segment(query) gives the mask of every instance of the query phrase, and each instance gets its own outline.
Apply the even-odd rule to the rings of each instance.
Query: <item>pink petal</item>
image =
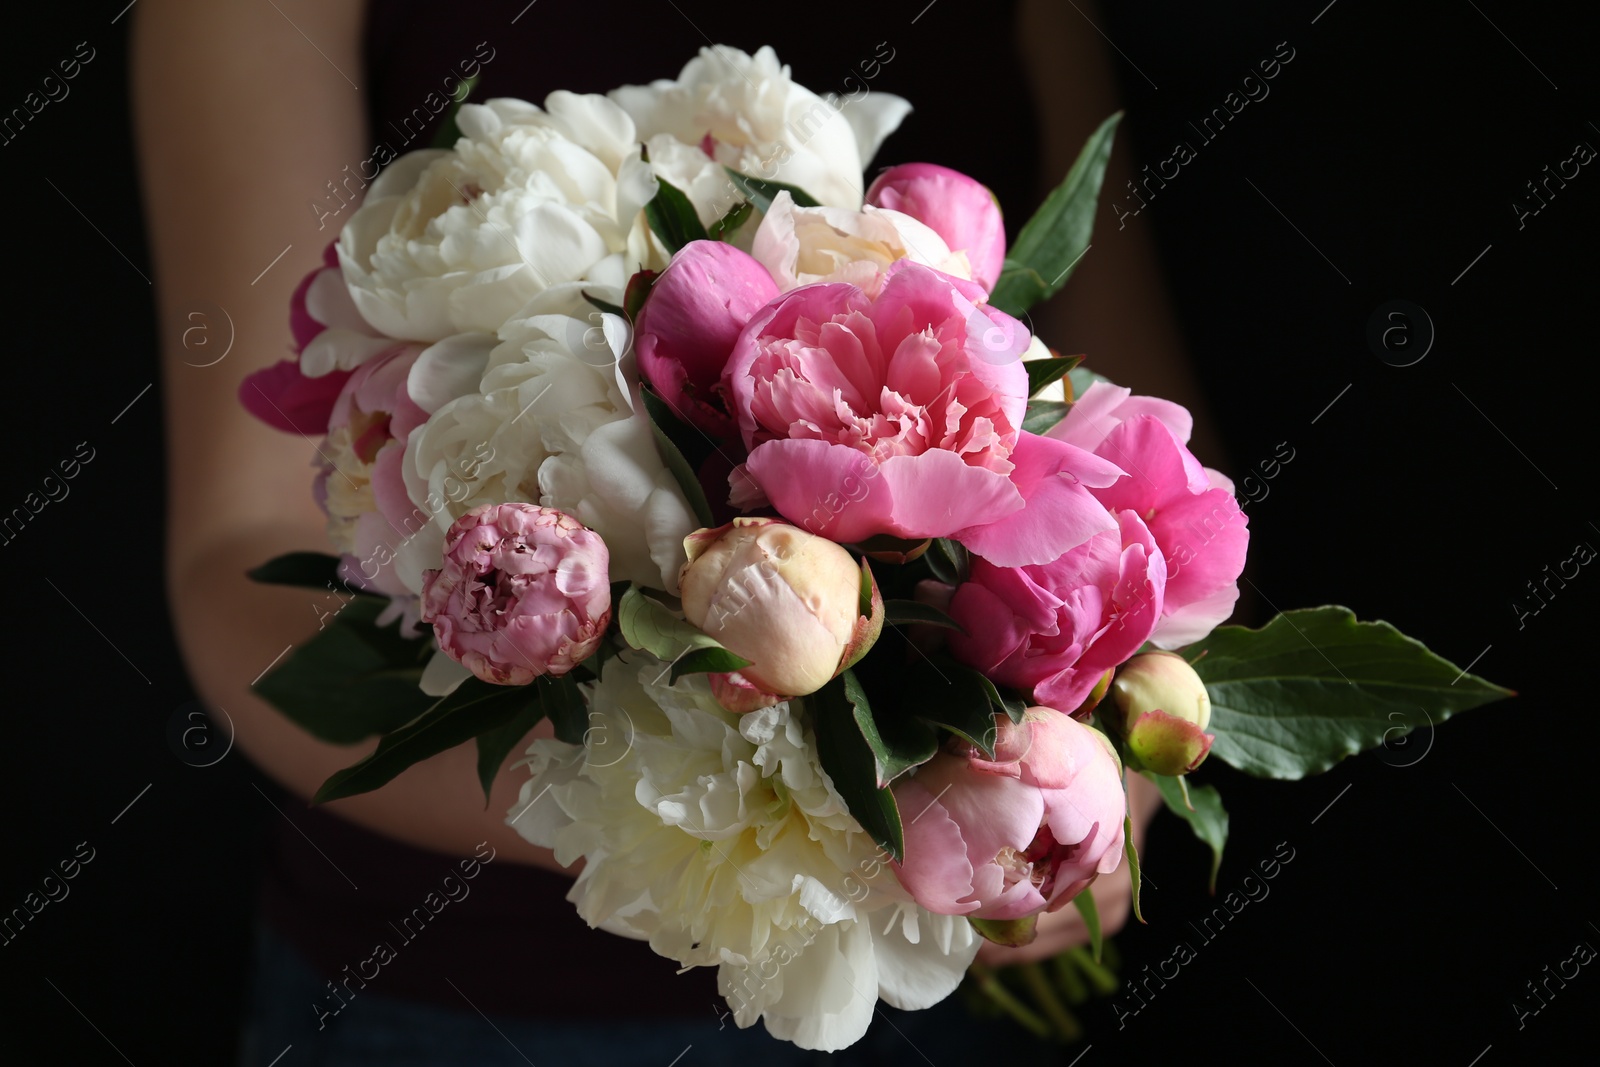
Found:
[[[920,905],[937,914],[957,915],[969,913],[979,905],[970,898],[973,890],[973,866],[968,858],[961,830],[946,809],[913,777],[896,784],[894,791],[904,826],[904,862],[894,867],[901,884]]]
[[[1008,479],[985,469],[968,466],[956,454],[938,449],[915,456],[893,456],[878,465],[857,449],[821,441],[792,439],[767,441],[753,449],[744,467],[781,514],[804,529],[847,544],[882,532],[905,538],[944,537],[982,517],[1017,509],[1022,500]]]
[[[1100,532],[1117,527],[1109,512],[1085,487],[1108,485],[1123,474],[1119,468],[1076,447],[1030,433],[1022,433],[1011,457],[1015,467],[1010,477],[1027,502],[1022,510],[986,523],[961,530],[955,536],[971,550],[996,565],[1010,567],[1049,563]]]
[[[308,378],[300,370],[296,360],[286,360],[247,375],[241,383],[239,393],[241,404],[253,415],[268,425],[285,432],[314,436],[327,433],[332,412],[350,372],[336,371],[317,378]]]

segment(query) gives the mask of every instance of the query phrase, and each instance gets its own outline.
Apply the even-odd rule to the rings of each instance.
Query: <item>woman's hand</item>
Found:
[[[1039,917],[1036,940],[1027,945],[1013,948],[987,942],[980,946],[977,963],[993,968],[1044,960],[1089,942],[1087,928],[1077,908],[1069,905]],[[1096,902],[1103,935],[1109,937],[1124,925],[1131,910],[1131,878],[1125,857],[1114,873],[1097,879],[1090,890]],[[1162,801],[1156,787],[1141,775],[1129,773],[1127,777],[1135,846],[1142,851],[1145,827]]]

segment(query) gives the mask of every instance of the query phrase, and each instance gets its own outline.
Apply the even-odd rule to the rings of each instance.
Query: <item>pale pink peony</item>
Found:
[[[1050,707],[1031,707],[1018,725],[998,715],[994,761],[969,745],[942,752],[893,787],[904,824],[904,861],[895,867],[900,883],[918,903],[934,913],[994,920],[1015,920],[1065,905],[1099,875],[1114,872],[1122,858],[1126,804],[1119,763],[1106,739],[1099,732]]]
[[[409,433],[427,420],[428,414],[411,397],[408,377],[426,345],[401,343],[349,373],[327,419],[326,437],[319,449],[321,467],[314,483],[314,495],[327,515],[330,541],[345,555],[341,573],[347,582],[392,596],[412,595],[394,573],[387,547],[406,535],[414,507],[405,490],[402,462]]]
[[[1019,430],[1029,389],[1019,358],[1032,341],[1023,324],[984,303],[980,286],[903,259],[890,266],[881,292],[874,298],[855,285],[829,282],[791,290],[758,313],[741,333],[724,377],[750,457],[730,479],[738,505],[747,510],[766,504],[813,533],[847,544],[878,535],[910,539],[951,536],[997,564],[1045,563],[1116,524],[1087,489],[1107,486],[1123,475],[1120,468],[1079,448]]]
[[[721,380],[736,339],[752,315],[778,294],[778,287],[762,265],[746,253],[719,241],[701,240],[684,245],[652,287],[635,323],[635,348],[641,375],[678,415],[716,437],[730,437],[735,427]]]
[[[1133,511],[1117,512],[1118,529],[1101,533],[1046,565],[1002,568],[982,559],[973,560],[968,581],[957,587],[948,612],[966,631],[947,634],[948,647],[963,661],[1000,683],[1034,693],[1034,699],[1069,712],[1077,710],[1106,672],[1130,658],[1146,641],[1160,617],[1167,575],[1166,562],[1147,527]]]
[[[731,675],[712,678],[717,699],[730,710],[744,712],[773,704],[784,697],[815,692],[866,652],[879,635],[883,619],[883,603],[874,586],[870,616],[860,614],[862,572],[859,563],[841,546],[775,519],[742,516],[722,528],[699,530],[684,541],[688,560],[679,576],[685,618],[751,664]]]
[[[422,596],[422,619],[432,624],[441,649],[483,681],[504,685],[526,685],[543,674],[562,675],[592,654],[600,643],[611,616],[608,551],[601,537],[561,511],[518,502],[478,507],[456,520],[446,535],[443,568],[426,572]]]
[[[924,224],[940,236],[951,251],[965,253],[974,279],[987,290],[992,290],[1004,265],[1006,242],[1001,211],[990,189],[963,173],[930,163],[910,163],[887,168],[871,185],[866,195],[866,204],[900,212]]]
[[[1192,423],[1188,412],[1179,405],[1158,398],[1131,396],[1129,390],[1098,382],[1088,388],[1061,423],[1048,432],[1051,437],[1089,450],[1129,472],[1114,484],[1094,489],[1094,495],[1110,510],[1131,509],[1144,519],[1168,563],[1162,617],[1149,639],[1160,648],[1178,648],[1201,638],[1232,614],[1248,546],[1247,520],[1226,477],[1202,467],[1186,447]]]

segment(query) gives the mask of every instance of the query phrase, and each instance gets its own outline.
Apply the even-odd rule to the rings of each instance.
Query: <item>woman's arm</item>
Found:
[[[327,197],[327,183],[369,154],[361,54],[363,0],[276,0],[274,4],[186,0],[145,0],[134,14],[133,105],[162,332],[168,475],[168,584],[179,640],[192,678],[206,703],[227,709],[243,751],[270,776],[301,797],[309,797],[328,775],[366,755],[374,743],[349,748],[318,742],[249,691],[249,684],[283,652],[317,632],[316,593],[251,583],[245,570],[287,550],[326,549],[323,519],[310,494],[316,443],[267,428],[245,414],[236,397],[241,378],[286,356],[289,295],[348,216],[320,224],[311,202]],[[462,746],[413,767],[382,790],[333,803],[329,809],[369,829],[419,847],[465,856],[487,838],[502,855],[558,870],[550,852],[529,845],[502,821],[516,800],[518,776],[502,774],[485,809],[471,746]],[[231,320],[236,340],[226,358],[210,367],[181,344],[202,301],[219,305]],[[227,325],[210,321],[212,346],[220,343]]]

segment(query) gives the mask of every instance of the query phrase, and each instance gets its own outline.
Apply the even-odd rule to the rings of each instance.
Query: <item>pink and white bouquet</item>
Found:
[[[735,1019],[811,1049],[841,1049],[863,1036],[879,998],[902,1009],[931,1007],[956,989],[983,939],[1025,943],[1039,914],[1076,903],[1099,941],[1090,884],[1128,862],[1139,912],[1125,773],[1144,772],[1220,858],[1227,818],[1214,789],[1185,779],[1211,755],[1251,774],[1296,779],[1381,742],[1424,705],[1431,722],[1506,694],[1393,631],[1335,606],[1282,614],[1258,631],[1229,626],[1249,535],[1230,480],[1194,458],[1185,409],[1111,384],[1046,348],[1021,315],[1061,286],[1086,248],[1117,117],[1110,118],[1009,250],[998,204],[977,180],[928,162],[862,173],[909,106],[880,92],[840,104],[797,86],[773,55],[708,47],[673,80],[591,94],[461,105],[445,145],[396,159],[293,300],[296,357],[245,380],[242,402],[277,428],[321,439],[314,489],[338,557],[297,552],[252,572],[263,581],[326,587],[318,634],[257,685],[260,692],[316,735],[346,743],[381,734],[377,750],[323,785],[318,802],[378,788],[416,760],[474,740],[484,790],[542,718],[555,732],[527,747],[511,826],[567,864],[584,861],[569,897],[589,924],[639,940],[685,967],[714,967]]]

